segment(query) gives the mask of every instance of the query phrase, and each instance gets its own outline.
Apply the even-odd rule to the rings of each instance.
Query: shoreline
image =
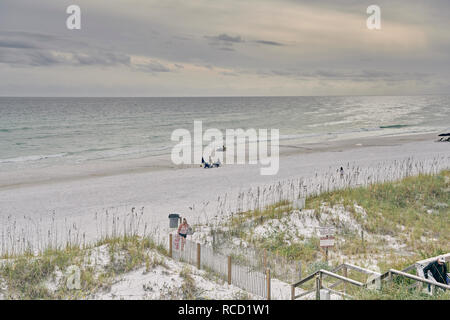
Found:
[[[187,165],[177,166],[171,164],[170,155],[157,156],[135,159],[102,161],[98,161],[91,163],[87,162],[79,164],[58,165],[40,168],[20,169],[9,172],[0,172],[0,191],[17,189],[29,187],[97,178],[130,174],[150,173],[150,172],[179,170],[199,168],[198,165]],[[425,133],[412,134],[364,137],[314,143],[301,143],[294,140],[287,144],[280,143],[280,160],[285,157],[296,155],[327,152],[341,152],[354,149],[359,149],[368,147],[387,146],[392,146],[415,142],[430,141],[437,138],[437,132],[435,133]]]

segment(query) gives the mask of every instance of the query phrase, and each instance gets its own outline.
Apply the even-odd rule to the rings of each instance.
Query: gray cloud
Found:
[[[353,0],[311,2],[306,0],[260,0],[257,14],[251,1],[232,0],[221,2],[207,0],[189,1],[167,0],[139,0],[132,6],[125,0],[112,1],[102,0],[77,0],[82,9],[82,31],[68,31],[65,27],[65,5],[53,0],[41,0],[33,11],[23,9],[25,4],[32,4],[33,0],[0,0],[0,71],[2,75],[1,92],[8,94],[7,86],[24,88],[20,92],[33,92],[53,81],[59,86],[72,88],[76,76],[80,81],[80,92],[94,92],[116,72],[119,76],[108,86],[113,94],[141,86],[145,95],[150,84],[168,89],[170,94],[201,94],[210,90],[220,95],[271,94],[327,94],[333,86],[338,94],[353,94],[358,86],[362,93],[371,94],[376,87],[381,95],[387,87],[389,94],[448,92],[450,85],[450,71],[442,66],[450,65],[450,51],[449,20],[446,13],[450,7],[449,1],[437,0],[422,2],[380,0],[377,4],[382,7],[382,30],[372,32],[365,29],[366,9],[369,3]],[[428,81],[426,86],[408,86],[406,81]],[[157,79],[134,74],[130,71],[159,75]],[[66,65],[73,68],[69,74],[65,69]],[[232,81],[226,80],[224,76],[234,76]]]
[[[68,52],[57,52],[52,50],[31,48],[22,49],[14,48],[0,48],[0,63],[8,64],[12,66],[25,66],[42,67],[58,65],[81,66],[93,66],[97,65],[102,66],[130,65],[130,57],[126,55],[122,54],[107,52],[78,52],[74,53]]]
[[[49,66],[58,64],[63,62],[62,59],[55,56],[51,53],[43,50],[20,50],[8,48],[9,49],[0,48],[0,63],[7,64],[13,66]]]
[[[130,56],[124,54],[109,52],[102,52],[98,52],[82,53],[75,53],[67,62],[77,65],[96,65],[107,66],[124,65],[128,66],[131,62]]]
[[[209,40],[211,45],[216,46],[220,46],[220,50],[231,51],[235,50],[231,47],[235,44],[240,43],[253,43],[271,46],[285,46],[282,43],[270,40],[258,40],[248,41],[244,40],[241,36],[231,36],[225,33],[214,36],[205,36],[205,38]]]
[[[130,65],[130,56],[123,54],[109,51],[94,47],[84,42],[77,40],[66,39],[61,37],[46,34],[29,32],[11,32],[5,31],[0,33],[0,63],[6,63],[14,65],[29,66],[48,66],[61,64],[86,66],[93,65],[113,66],[122,64],[125,65]]]
[[[125,66],[138,71],[153,73],[166,72],[170,72],[171,69],[157,61],[132,65],[131,60],[131,55],[122,53],[110,51],[77,41],[72,41],[49,35],[21,32],[0,32],[0,63],[6,64],[17,67],[24,67],[28,66],[32,67],[67,66],[107,66],[111,67],[118,66]],[[180,68],[180,64],[176,67]]]
[[[348,71],[342,70],[317,70],[313,71],[291,70],[261,70],[257,72],[261,77],[274,76],[272,75],[286,77],[304,80],[311,80],[315,79],[320,80],[331,80],[340,81],[344,80],[349,81],[366,81],[370,82],[375,81],[384,81],[395,82],[415,80],[422,81],[427,79],[433,76],[433,73],[415,72],[397,72],[374,70]]]
[[[210,46],[217,48],[222,51],[226,51],[231,52],[235,51],[234,47],[232,47],[236,44],[240,44],[245,42],[242,38],[241,36],[231,36],[225,33],[214,36],[204,36],[205,39],[207,39]]]
[[[255,40],[257,41],[253,41],[256,43],[265,45],[278,46],[284,46],[284,44],[278,42],[265,40]]]
[[[232,76],[236,77],[240,75],[236,72],[220,72],[221,75],[228,76]]]
[[[27,49],[36,48],[36,46],[30,43],[19,41],[10,40],[6,39],[7,40],[0,39],[0,48],[10,48],[23,49]]]
[[[206,39],[212,40],[217,42],[234,43],[241,43],[245,41],[239,36],[234,36],[234,37],[224,33],[216,36],[205,36]]]
[[[148,72],[153,73],[167,72],[171,72],[172,70],[166,66],[161,63],[157,61],[151,61],[151,62],[143,64],[138,64],[134,66],[136,69],[136,70]],[[179,68],[180,68],[178,65],[176,66]]]

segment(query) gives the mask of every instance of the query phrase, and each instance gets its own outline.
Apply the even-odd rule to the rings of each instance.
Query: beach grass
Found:
[[[427,294],[425,285],[421,290],[407,288],[411,284],[400,280],[385,284],[378,290],[371,290],[363,289],[357,290],[352,293],[353,298],[357,300],[446,300],[450,300],[450,291],[438,290],[433,295]]]
[[[114,238],[103,239],[92,245],[84,248],[74,246],[70,246],[63,249],[47,250],[34,256],[28,254],[2,260],[0,267],[0,280],[5,290],[0,290],[7,299],[77,299],[84,298],[100,290],[107,290],[117,276],[124,274],[145,265],[147,272],[159,265],[165,265],[163,260],[148,255],[149,250],[155,250],[160,253],[167,254],[166,248],[155,243],[151,238],[135,236],[123,236]],[[98,270],[88,262],[95,250],[102,247],[107,249],[105,253],[109,261],[104,269]],[[64,284],[70,275],[65,273],[72,265],[80,269],[80,288],[73,290]],[[48,289],[53,286],[55,290]]]
[[[256,227],[289,217],[294,210],[291,201],[281,200],[263,207],[235,213],[226,224],[225,237],[241,239],[258,249],[265,250],[269,257],[280,257],[293,266],[300,260],[306,267],[303,273],[312,273],[319,269],[329,269],[340,263],[336,257],[361,261],[378,255],[377,264],[381,271],[391,268],[400,270],[418,260],[450,252],[450,235],[448,231],[450,223],[450,170],[445,170],[435,174],[422,174],[405,178],[394,182],[375,183],[364,187],[348,188],[321,193],[307,197],[305,210],[313,211],[313,216],[318,220],[322,219],[324,205],[329,208],[339,205],[344,207],[361,228],[366,237],[344,230],[339,230],[342,224],[336,221],[338,243],[329,262],[325,263],[318,236],[302,236],[286,241],[286,231],[280,230],[270,237],[255,239],[253,232]],[[165,266],[164,260],[148,254],[151,249],[167,257],[167,249],[149,236],[137,236],[136,227],[129,227],[129,232],[119,236],[107,236],[92,244],[73,244],[62,247],[50,247],[37,253],[27,251],[22,254],[5,255],[0,264],[0,292],[6,299],[82,299],[102,290],[109,290],[116,277],[144,266],[147,273],[157,266]],[[356,299],[428,299],[428,295],[406,290],[402,284],[397,282],[390,286],[383,287],[381,291],[353,292]],[[179,274],[183,280],[180,292],[185,299],[193,299],[200,296],[190,269],[185,267]],[[64,272],[73,265],[81,269],[80,289],[72,291],[64,284],[69,276]],[[99,270],[87,262],[99,248],[106,248],[104,254],[108,260],[103,269]],[[388,239],[393,238],[403,246],[386,250]],[[235,250],[232,254],[234,261],[247,260],[245,254]],[[355,205],[364,209],[365,215],[355,209]],[[139,220],[135,219],[132,226],[139,225]],[[168,298],[173,297],[175,293],[167,293]],[[438,297],[449,297],[444,294]]]
[[[385,235],[399,238],[404,245],[406,245],[405,249],[416,253],[416,257],[421,258],[437,255],[446,252],[450,252],[450,233],[448,232],[450,224],[450,170],[445,170],[436,175],[423,174],[412,177],[408,177],[398,182],[387,182],[380,184],[374,184],[367,187],[350,188],[321,194],[307,199],[306,204],[307,208],[320,212],[320,206],[325,203],[329,206],[341,204],[352,213],[354,219],[360,224],[364,231],[370,234]],[[355,252],[355,247],[360,248],[361,241],[347,241],[344,250],[350,253]],[[368,213],[364,217],[354,209],[354,204],[361,206]]]
[[[450,223],[450,170],[445,170],[435,174],[423,174],[407,177],[397,181],[371,184],[367,186],[340,189],[307,197],[304,210],[313,211],[312,216],[320,222],[326,214],[323,208],[343,207],[361,230],[360,234],[342,227],[343,223],[338,218],[329,220],[336,229],[337,244],[330,252],[329,266],[337,265],[344,261],[352,261],[365,262],[376,256],[376,264],[380,271],[392,268],[401,270],[419,260],[450,252],[450,233],[448,232]],[[319,244],[319,238],[313,234],[311,237],[287,235],[288,225],[279,228],[269,236],[263,237],[254,235],[254,228],[265,224],[271,225],[271,221],[277,220],[281,224],[289,224],[289,219],[284,219],[293,213],[292,202],[284,200],[260,209],[244,211],[233,215],[224,231],[224,239],[239,238],[259,251],[263,250],[278,263],[284,261],[294,267],[300,261],[308,272],[315,272],[314,267],[324,261],[324,253]],[[365,213],[355,209],[356,205],[363,209]],[[397,247],[393,246],[393,241]]]

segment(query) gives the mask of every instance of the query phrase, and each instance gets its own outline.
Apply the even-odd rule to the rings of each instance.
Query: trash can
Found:
[[[180,218],[180,215],[178,214],[169,214],[169,216],[170,228],[176,228],[178,227],[178,223]]]

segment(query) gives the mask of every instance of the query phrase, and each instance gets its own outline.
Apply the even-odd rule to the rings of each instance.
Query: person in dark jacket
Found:
[[[430,271],[434,279],[438,282],[443,284],[447,284],[447,268],[445,264],[445,258],[443,257],[439,257],[436,261],[432,262],[426,266],[423,270],[425,278],[429,279],[428,278],[428,271]]]

